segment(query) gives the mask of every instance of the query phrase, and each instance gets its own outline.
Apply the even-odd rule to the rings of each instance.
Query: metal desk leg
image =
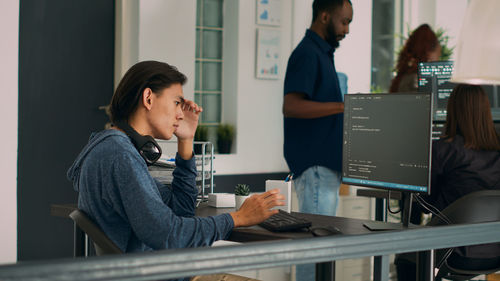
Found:
[[[85,234],[74,222],[74,257],[78,257],[85,256],[86,245],[85,244]]]
[[[316,266],[316,281],[330,281],[328,280],[334,281],[335,279],[335,261],[330,261],[332,262],[317,263]]]
[[[374,281],[387,281],[389,276],[389,256],[375,256],[374,258],[373,271]],[[376,198],[375,207],[375,221],[386,221],[386,199],[380,198]]]
[[[386,209],[385,202],[386,204],[386,199],[378,198],[376,198],[375,207],[375,220],[378,221],[386,221]]]
[[[92,247],[91,246],[91,241],[89,237],[85,232],[84,235],[84,241],[85,245],[84,243],[85,249],[85,257],[87,257],[91,256]]]
[[[383,256],[375,256],[374,259],[374,271],[373,273],[374,281],[388,281],[389,279],[389,258],[388,254]]]
[[[418,252],[417,255],[417,281],[433,281],[435,280],[434,275],[434,250],[429,250],[431,251],[426,251]]]

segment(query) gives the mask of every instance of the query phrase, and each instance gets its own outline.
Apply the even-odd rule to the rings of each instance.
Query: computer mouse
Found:
[[[328,236],[342,234],[342,232],[337,228],[333,226],[323,226],[319,227],[314,227],[310,229],[312,234],[315,236]]]

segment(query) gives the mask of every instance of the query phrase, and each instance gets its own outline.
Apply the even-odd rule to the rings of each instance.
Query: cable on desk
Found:
[[[440,219],[447,224],[452,224],[451,220],[434,206],[431,204],[425,201],[425,199],[421,198],[420,195],[416,195],[415,198],[418,203],[425,209],[434,215],[435,215]]]
[[[425,209],[434,215],[435,215],[440,219],[447,224],[452,224],[451,220],[434,206],[431,204],[427,202],[417,194],[415,197],[416,201]],[[439,262],[437,262],[436,266],[439,270],[447,259],[452,253],[455,248],[449,248],[443,256]]]
[[[390,197],[391,192],[389,189],[388,193],[388,197],[386,203],[387,201],[387,209],[389,213],[393,214],[397,214],[401,212],[401,208],[400,208],[396,211],[392,211],[390,205],[391,195]]]

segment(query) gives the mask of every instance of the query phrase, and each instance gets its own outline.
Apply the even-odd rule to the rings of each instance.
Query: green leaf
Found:
[[[250,186],[246,184],[237,184],[235,187],[235,195],[242,196],[248,196],[250,193]]]

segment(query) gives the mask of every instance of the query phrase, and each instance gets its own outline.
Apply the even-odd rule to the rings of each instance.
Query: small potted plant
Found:
[[[237,184],[235,187],[235,206],[236,210],[240,210],[239,209],[245,200],[249,197],[250,191],[250,186],[246,184]]]
[[[206,126],[200,125],[199,125],[196,130],[194,138],[195,141],[201,141],[205,142],[208,141],[208,129]],[[201,155],[203,151],[202,150],[203,145],[201,144],[194,144],[194,147],[193,147],[195,155]]]
[[[227,124],[222,124],[218,126],[217,131],[217,143],[218,153],[223,154],[227,154],[231,152],[231,149],[235,133],[235,129],[233,125]]]

